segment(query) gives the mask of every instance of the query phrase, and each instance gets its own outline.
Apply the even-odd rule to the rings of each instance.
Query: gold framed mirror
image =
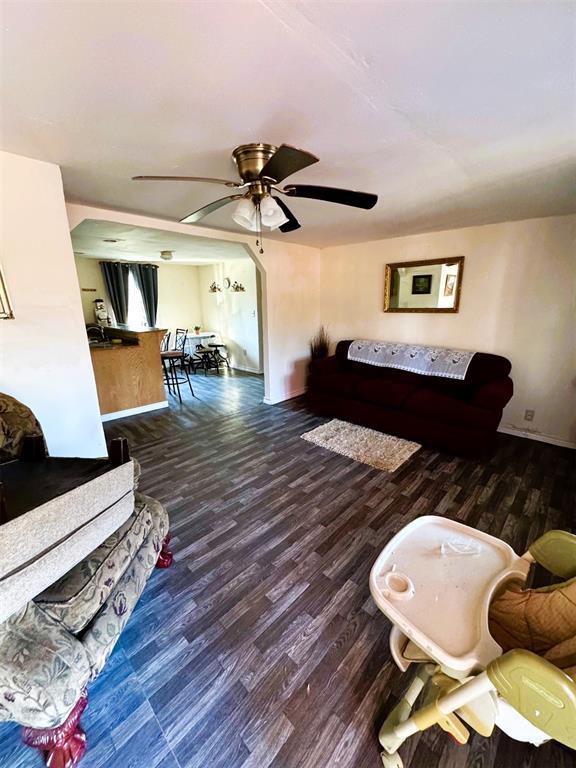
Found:
[[[420,312],[453,313],[458,312],[460,299],[464,264],[464,256],[385,264],[384,312]]]

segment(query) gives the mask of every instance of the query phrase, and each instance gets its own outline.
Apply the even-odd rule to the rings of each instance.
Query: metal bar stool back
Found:
[[[187,355],[185,351],[186,340],[188,333],[187,329],[181,329],[177,328],[175,338],[175,348],[171,350],[162,351],[161,354],[162,361],[166,375],[166,381],[170,394],[177,394],[180,402],[182,402],[180,384],[187,382],[193,397],[194,395],[193,389],[191,384],[187,367]],[[180,364],[180,375],[178,375],[177,363]]]

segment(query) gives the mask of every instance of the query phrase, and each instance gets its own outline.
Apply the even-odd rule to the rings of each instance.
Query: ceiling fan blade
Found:
[[[374,207],[378,199],[377,195],[373,194],[343,189],[329,187],[310,185],[290,185],[282,189],[284,193],[290,196],[308,198],[320,200],[366,209],[370,209]]]
[[[165,176],[143,175],[132,177],[132,180],[157,181],[176,181],[199,182],[219,184],[234,188],[240,188],[247,185],[238,182],[206,177],[182,176]]]
[[[299,222],[290,210],[280,198],[273,196],[273,198],[278,204],[282,210],[284,214],[288,219],[289,221],[279,227],[279,230],[284,233],[293,231],[301,227]]]
[[[264,166],[258,178],[262,179],[267,178],[279,183],[292,174],[303,169],[308,166],[318,162],[319,158],[303,150],[298,149],[285,144],[282,144]]]
[[[192,224],[202,219],[207,215],[243,197],[243,195],[239,194],[219,199],[191,213],[180,220],[180,223],[185,223]]]

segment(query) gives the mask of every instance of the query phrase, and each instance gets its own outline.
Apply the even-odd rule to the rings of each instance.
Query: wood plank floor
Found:
[[[389,622],[374,607],[368,591],[368,572],[376,556],[390,536],[420,514],[437,514],[460,520],[505,539],[519,552],[547,528],[572,528],[575,505],[575,454],[569,450],[501,435],[497,454],[488,462],[468,461],[422,449],[393,475],[381,472],[302,441],[299,435],[324,421],[308,412],[300,399],[276,406],[261,405],[262,379],[255,376],[194,377],[196,396],[165,411],[106,424],[107,437],[125,435],[143,466],[141,488],[164,503],[170,512],[175,562],[170,570],[155,572],[104,672],[90,688],[90,705],[83,719],[89,742],[84,768],[377,768],[380,764],[376,733],[386,711],[393,705],[406,682],[392,663],[388,647]],[[467,746],[457,747],[446,734],[434,729],[409,741],[403,751],[406,765],[415,768],[562,768],[575,765],[574,754],[552,743],[538,749],[512,741],[498,731],[489,740],[475,735]],[[19,744],[15,725],[0,725],[0,766],[31,768],[42,763],[34,753]]]

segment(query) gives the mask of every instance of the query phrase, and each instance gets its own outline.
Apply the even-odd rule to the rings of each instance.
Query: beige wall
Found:
[[[260,357],[258,303],[258,290],[255,265],[251,258],[232,260],[215,264],[199,267],[203,324],[203,330],[213,330],[219,333],[228,350],[231,367],[260,374],[262,370]],[[233,284],[235,280],[246,288],[244,292],[234,292],[224,287],[224,280],[227,276]],[[211,293],[208,288],[215,281],[221,288],[221,292]]]
[[[202,228],[189,227],[163,220],[71,204],[67,205],[71,228],[85,218],[109,220],[246,243],[260,269],[263,283],[262,310],[267,403],[279,402],[304,390],[309,340],[321,321],[327,324],[333,339],[364,337],[446,345],[503,354],[512,360],[515,395],[504,414],[503,427],[568,444],[576,444],[576,392],[574,384],[576,361],[574,321],[576,296],[575,216],[555,217],[461,229],[325,249],[324,250],[267,240],[264,255],[259,255],[245,236]],[[465,255],[461,308],[458,314],[388,314],[382,313],[384,266],[387,262]],[[534,422],[524,422],[525,409],[536,410]]]
[[[191,332],[195,325],[203,323],[199,287],[199,275],[198,266],[174,264],[160,264],[158,270],[158,303],[157,326],[173,331],[178,327],[188,328]],[[93,300],[102,297],[111,313],[111,306],[104,283],[99,259],[76,256],[75,261],[81,289],[96,289],[96,292],[81,291],[81,296],[84,319],[86,323],[94,323]]]
[[[576,216],[564,216],[468,228],[330,248],[322,252],[321,318],[334,340],[359,337],[443,345],[501,354],[511,359],[515,393],[504,414],[502,427],[576,445]],[[460,311],[456,314],[390,314],[382,312],[385,263],[465,255]],[[533,423],[524,421],[525,409],[536,410]]]
[[[105,301],[109,312],[112,312],[99,262],[97,259],[75,256],[75,264],[81,291],[80,293],[84,320],[86,324],[95,324],[94,307],[93,301],[97,298],[101,298]]]
[[[58,166],[1,152],[1,257],[16,319],[0,321],[0,390],[18,398],[34,411],[44,430],[50,454],[54,456],[96,457],[107,455],[89,350],[83,320],[81,301],[67,219],[60,172]]]
[[[158,303],[157,326],[172,331],[173,336],[176,328],[186,328],[192,333],[195,325],[203,325],[202,310],[199,291],[199,274],[198,267],[175,264],[160,264],[158,272]]]

